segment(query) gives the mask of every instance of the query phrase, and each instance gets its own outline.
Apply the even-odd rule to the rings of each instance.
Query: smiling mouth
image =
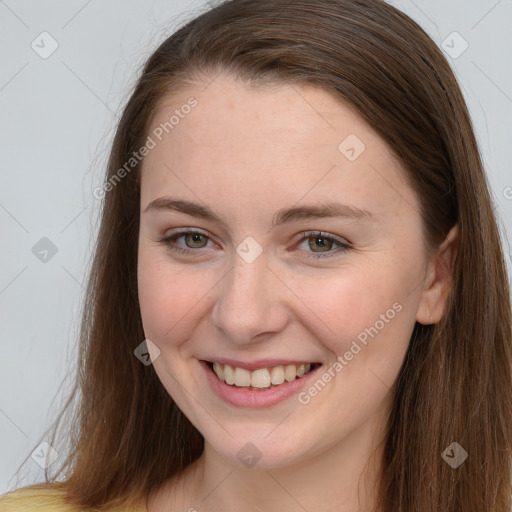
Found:
[[[312,363],[296,365],[288,365],[278,366],[271,368],[263,368],[252,371],[235,367],[225,364],[214,363],[209,361],[204,361],[217,378],[228,385],[237,388],[258,391],[265,391],[293,381],[301,378],[323,365],[320,363]]]

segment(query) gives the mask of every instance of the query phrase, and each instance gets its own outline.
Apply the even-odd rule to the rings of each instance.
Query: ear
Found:
[[[426,325],[437,323],[443,316],[452,283],[452,276],[453,266],[457,252],[459,236],[459,228],[457,223],[451,229],[443,242],[435,252],[430,261],[428,268],[417,314],[416,319],[419,323]]]

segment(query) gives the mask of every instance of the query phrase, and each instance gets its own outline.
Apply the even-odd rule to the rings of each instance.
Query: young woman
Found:
[[[0,498],[0,511],[54,511],[115,510],[149,512],[239,510],[377,512],[511,512],[512,344],[509,286],[489,190],[465,102],[448,63],[426,32],[404,14],[380,0],[233,0],[192,20],[170,37],[151,55],[125,108],[113,144],[105,185],[96,192],[104,198],[102,221],[84,309],[77,384],[64,412],[70,412],[69,457],[48,482],[14,491]]]

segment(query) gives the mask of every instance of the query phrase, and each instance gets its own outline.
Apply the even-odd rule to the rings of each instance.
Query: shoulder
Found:
[[[0,495],[0,512],[98,512],[96,508],[86,510],[71,503],[68,498],[65,485],[59,481],[55,483],[46,483],[33,485],[19,488],[13,491]],[[123,508],[123,512],[146,512],[145,503],[141,503],[133,508]]]
[[[64,489],[57,485],[51,486],[47,485],[43,486],[39,485],[35,485],[20,488],[10,492],[0,495],[0,512],[82,512],[77,507],[70,504],[66,499],[66,495]]]

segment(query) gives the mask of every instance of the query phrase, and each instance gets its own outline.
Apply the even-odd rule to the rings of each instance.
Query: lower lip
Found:
[[[272,406],[288,398],[297,393],[313,378],[323,366],[319,366],[302,377],[290,382],[286,382],[273,388],[263,391],[256,391],[240,388],[226,384],[224,381],[220,380],[217,376],[205,361],[199,361],[213,390],[220,398],[234,406],[241,407],[251,407],[255,408]]]

